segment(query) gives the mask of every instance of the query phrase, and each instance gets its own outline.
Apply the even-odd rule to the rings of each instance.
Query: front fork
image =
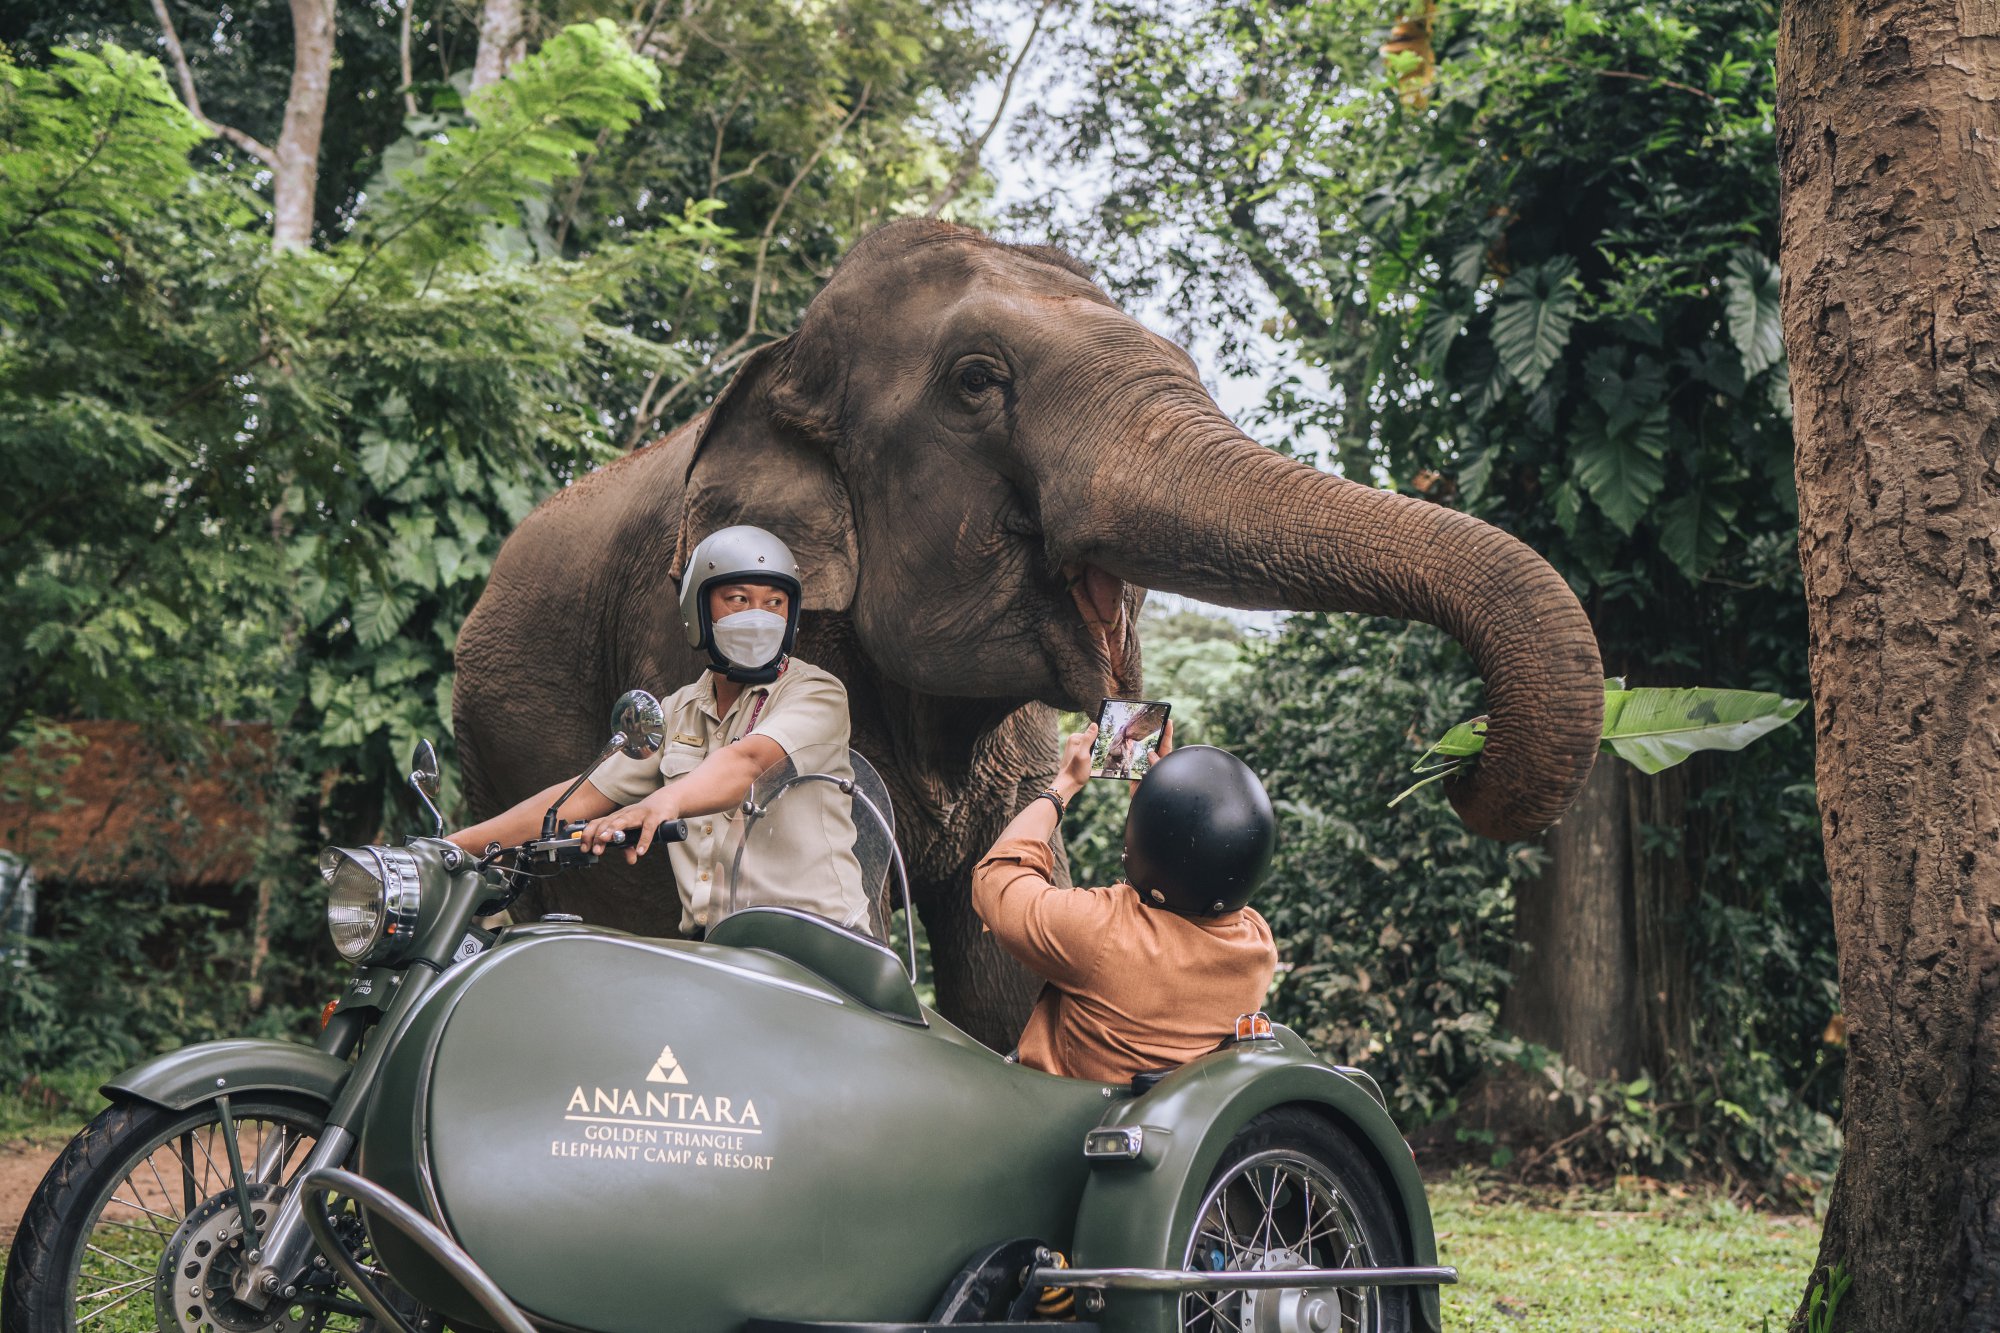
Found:
[[[358,1122],[379,1069],[409,1013],[439,974],[422,961],[391,978],[397,991],[337,1095],[319,1137],[294,1178],[300,1181],[316,1171],[343,1166],[356,1142],[351,1128]],[[304,1269],[313,1240],[304,1218],[305,1189],[287,1190],[273,1219],[232,1279],[236,1299],[260,1311],[276,1300],[289,1300],[297,1294],[297,1275]],[[352,1049],[364,1022],[358,1014],[339,1013],[333,1017],[318,1043],[321,1048],[340,1055]],[[269,1144],[259,1156],[254,1179],[271,1183],[282,1167],[282,1150],[274,1161]],[[238,1169],[235,1180],[241,1192],[243,1173]]]

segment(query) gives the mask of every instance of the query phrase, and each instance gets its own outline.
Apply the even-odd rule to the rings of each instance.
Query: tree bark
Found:
[[[497,81],[504,76],[525,52],[526,30],[523,0],[485,0],[480,13],[478,44],[471,83],[475,90]]]
[[[319,146],[324,126],[334,49],[334,0],[290,0],[294,37],[293,71],[281,135],[275,149],[273,216],[273,248],[279,250],[310,247],[313,232]]]
[[[1548,866],[1517,902],[1513,982],[1502,1004],[1498,1025],[1510,1035],[1544,1046],[1591,1079],[1635,1076],[1639,1064],[1640,1028],[1636,1011],[1635,929],[1629,885],[1632,862],[1626,764],[1600,759],[1568,814],[1543,837]],[[1579,1124],[1568,1101],[1548,1099],[1549,1085],[1538,1078],[1510,1074],[1489,1079],[1476,1098],[1475,1118],[1503,1131],[1545,1137],[1565,1133]]]
[[[1794,392],[1800,525],[1818,744],[1818,781],[1849,1049],[1843,1128],[1846,1142],[1812,1283],[1840,1264],[1854,1279],[1835,1316],[1836,1329],[1956,1330],[2000,1327],[2000,738],[2000,623],[1995,616],[2000,496],[2000,5],[1996,0],[1785,0],[1778,49],[1784,328]]]
[[[1651,776],[1621,761],[1616,765],[1624,781],[1627,808],[1629,899],[1634,941],[1634,1008],[1638,1040],[1638,1065],[1657,1077],[1671,1070],[1688,1068],[1693,1056],[1693,970],[1687,930],[1699,896],[1698,861],[1689,849],[1703,831],[1704,819],[1689,810],[1687,797],[1696,784],[1696,760]]]

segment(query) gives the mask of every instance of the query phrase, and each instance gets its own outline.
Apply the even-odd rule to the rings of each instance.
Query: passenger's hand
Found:
[[[624,855],[627,864],[635,864],[650,848],[655,832],[662,822],[680,817],[668,789],[663,788],[640,802],[590,821],[579,836],[581,848],[594,854],[601,855],[612,846],[612,835],[621,830],[627,833]]]
[[[1163,758],[1173,750],[1173,725],[1172,720],[1168,718],[1164,726],[1156,754],[1156,759]]]
[[[1065,745],[1053,785],[1057,793],[1067,802],[1086,785],[1089,779],[1091,754],[1099,729],[1094,723],[1069,738]]]

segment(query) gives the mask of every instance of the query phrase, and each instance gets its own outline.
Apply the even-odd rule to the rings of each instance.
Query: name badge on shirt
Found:
[[[698,736],[682,733],[674,735],[672,743],[679,745],[700,746],[703,740]]]

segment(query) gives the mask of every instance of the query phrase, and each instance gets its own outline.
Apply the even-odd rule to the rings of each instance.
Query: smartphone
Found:
[[[1141,778],[1156,759],[1171,707],[1166,701],[1108,698],[1102,702],[1097,721],[1099,733],[1092,751],[1091,777],[1135,781]]]

